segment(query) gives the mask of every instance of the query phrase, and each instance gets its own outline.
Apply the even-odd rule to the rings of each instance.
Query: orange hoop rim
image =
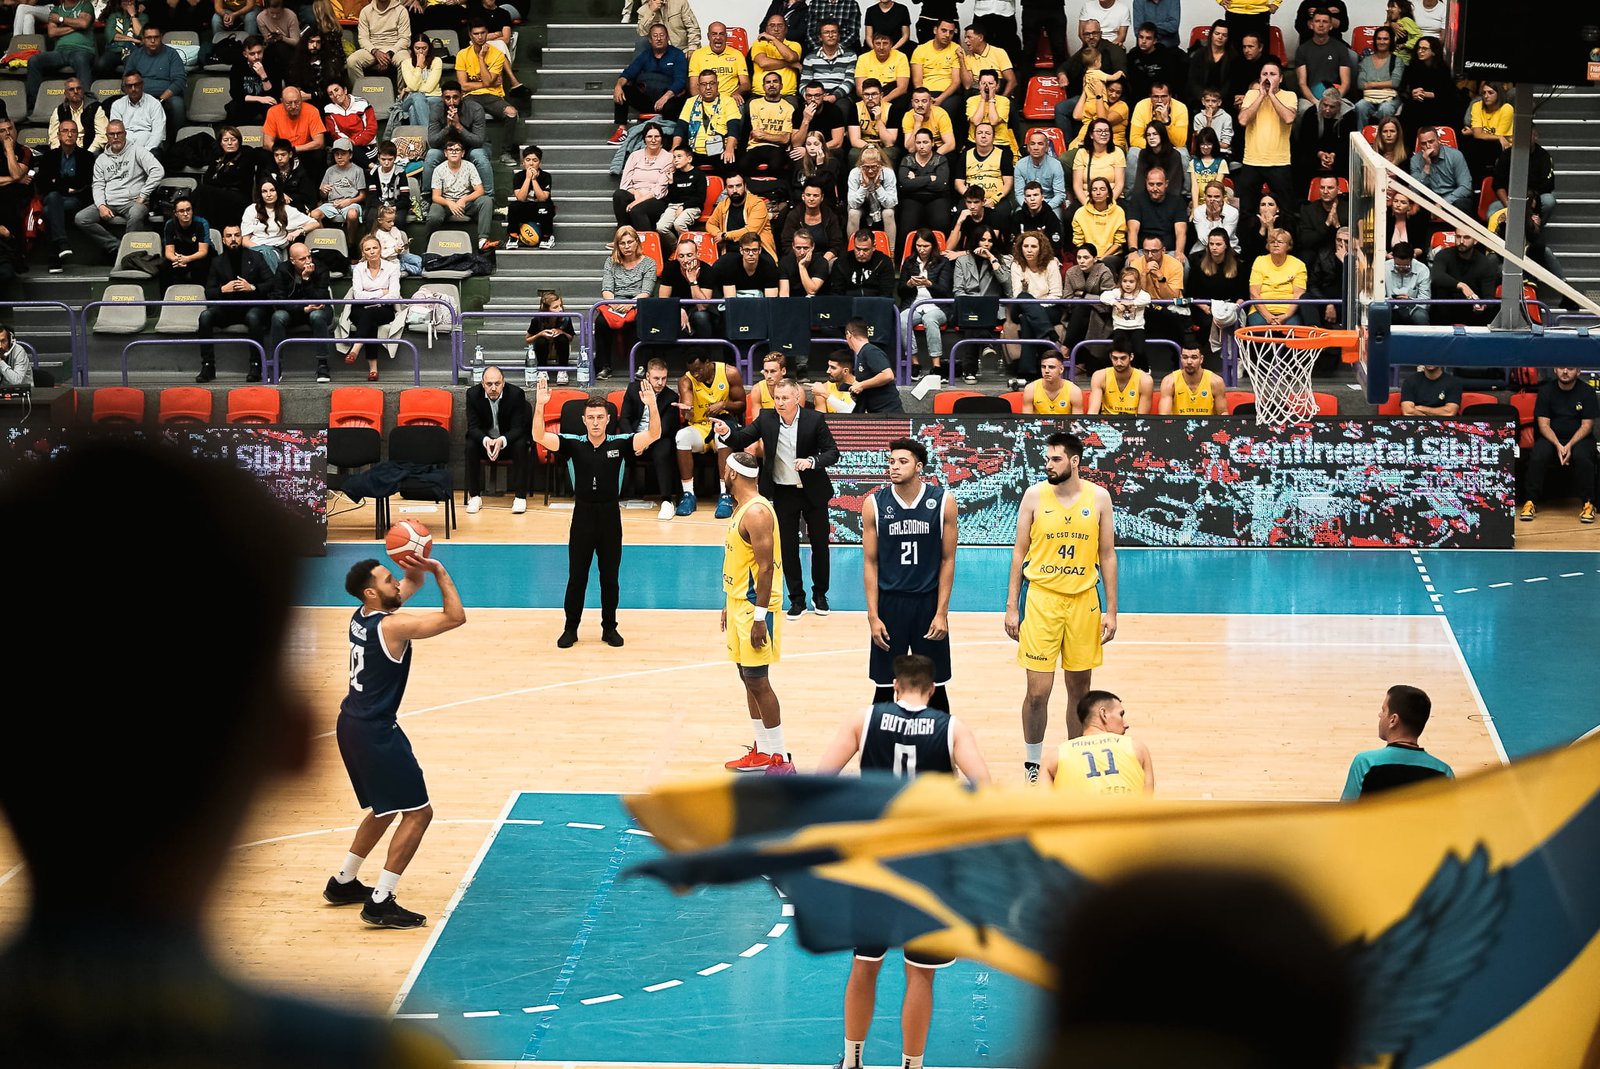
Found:
[[[1234,332],[1235,339],[1261,344],[1276,343],[1292,349],[1311,349],[1338,348],[1349,351],[1357,349],[1359,342],[1359,332],[1354,330],[1334,330],[1297,324],[1262,325],[1239,326]]]

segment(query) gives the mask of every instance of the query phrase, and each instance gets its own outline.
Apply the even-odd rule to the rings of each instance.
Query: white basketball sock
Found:
[[[770,754],[770,732],[760,720],[754,720],[755,742],[757,752]]]
[[[787,758],[783,729],[781,725],[767,729],[769,747],[764,752]]]
[[[843,1061],[844,1069],[862,1069],[862,1058],[865,1041],[851,1040],[847,1038],[845,1042],[846,1048]]]
[[[373,903],[381,903],[392,896],[402,875],[383,869],[371,895]]]
[[[681,480],[682,492],[692,494],[694,490],[693,480]]]
[[[1036,765],[1042,764],[1043,746],[1043,742],[1039,743],[1025,743],[1025,761]]]
[[[903,1055],[903,1069],[923,1069],[923,1056],[919,1056]]]
[[[339,884],[347,884],[354,880],[358,877],[360,869],[366,858],[352,853],[347,853],[345,860],[335,879]]]

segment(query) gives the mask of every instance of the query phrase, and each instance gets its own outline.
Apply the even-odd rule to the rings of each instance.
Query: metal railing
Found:
[[[264,368],[265,350],[261,343],[252,338],[238,335],[229,335],[218,338],[155,338],[135,339],[126,343],[121,354],[121,367],[122,385],[126,386],[130,384],[128,355],[131,350],[142,347],[171,345],[196,347],[220,344],[237,344],[247,346],[255,351],[255,358]]]
[[[574,320],[576,331],[572,339],[569,357],[580,356],[586,351],[585,332],[592,306],[550,311],[537,309],[523,310],[511,309],[464,312],[460,315],[462,340],[463,368],[470,367],[478,370],[475,357],[470,363],[466,359],[466,333],[471,321],[510,320]],[[522,364],[527,371],[542,372],[576,371],[574,365],[534,365],[524,357]],[[591,381],[581,385],[591,385],[593,361],[590,361]],[[503,364],[492,361],[485,361],[485,367],[494,362],[498,367]],[[476,340],[482,334],[474,334]],[[523,348],[529,347],[524,341]]]
[[[291,337],[279,342],[270,355],[269,365],[273,370],[273,377],[269,380],[275,384],[281,381],[281,369],[280,354],[285,347],[296,346],[350,344],[374,345],[381,346],[402,345],[410,350],[413,361],[413,385],[422,385],[420,351],[410,339],[398,335],[390,338],[372,337],[345,337],[334,339],[326,339],[314,337]],[[347,353],[345,358],[348,363],[349,358]]]
[[[78,311],[63,302],[47,300],[12,301],[8,306],[13,316],[34,310],[57,309],[64,312],[69,334],[69,356],[71,384],[75,386],[87,385],[86,370],[83,366],[84,329],[87,319]],[[35,349],[34,365],[38,365],[37,352]],[[15,335],[15,319],[13,319],[13,335]]]

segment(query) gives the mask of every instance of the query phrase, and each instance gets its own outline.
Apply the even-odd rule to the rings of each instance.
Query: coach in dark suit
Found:
[[[799,549],[799,521],[804,519],[812,548],[813,607],[819,617],[828,613],[830,519],[828,505],[835,491],[826,469],[838,461],[839,452],[822,413],[803,406],[804,394],[796,380],[785,378],[773,390],[775,409],[761,409],[753,422],[743,427],[730,427],[725,421],[712,420],[718,438],[733,450],[741,450],[760,440],[764,458],[759,477],[759,492],[773,502],[776,513],[790,602],[787,618],[798,619],[806,607]]]
[[[641,455],[655,473],[662,502],[660,519],[671,519],[678,498],[679,482],[675,438],[680,425],[677,392],[668,385],[668,366],[663,358],[655,357],[647,361],[645,372],[656,392],[655,410],[660,413],[663,424],[659,438]],[[644,424],[647,411],[640,394],[639,380],[633,379],[625,390],[618,418],[619,433],[637,434],[645,430]]]
[[[481,382],[468,390],[466,397],[466,474],[468,493],[467,513],[476,513],[482,508],[483,464],[504,459],[510,462],[510,487],[514,495],[513,514],[525,513],[530,476],[532,448],[532,411],[524,391],[520,387],[507,383],[500,367],[490,366],[485,369]]]

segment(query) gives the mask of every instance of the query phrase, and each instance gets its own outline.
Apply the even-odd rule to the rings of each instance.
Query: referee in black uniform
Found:
[[[564,603],[565,627],[556,645],[568,649],[577,642],[577,629],[582,617],[591,561],[598,558],[602,608],[602,638],[609,646],[620,647],[625,642],[617,629],[622,534],[620,492],[627,456],[625,449],[641,455],[659,438],[661,422],[655,392],[648,379],[640,380],[640,395],[651,416],[643,430],[633,435],[606,433],[611,415],[605,399],[590,397],[583,410],[584,434],[547,433],[543,414],[549,399],[548,379],[541,373],[533,406],[533,440],[566,461],[575,497],[573,518],[569,538],[569,575]]]

